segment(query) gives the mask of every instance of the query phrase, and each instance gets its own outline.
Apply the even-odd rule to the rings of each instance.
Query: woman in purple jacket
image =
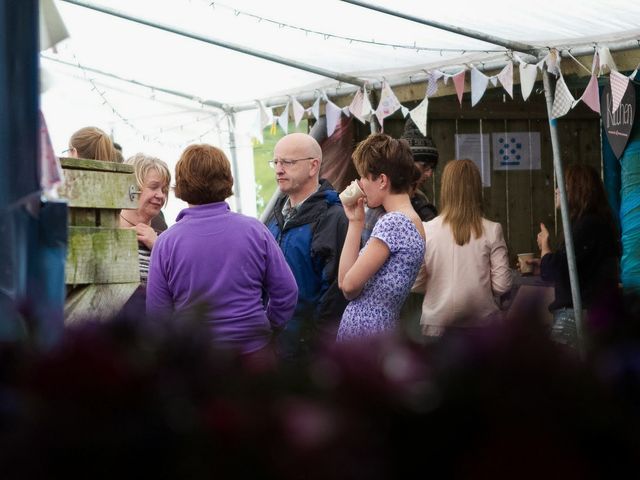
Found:
[[[174,225],[157,238],[152,254],[147,287],[146,311],[149,317],[197,315],[207,322],[214,342],[219,346],[232,348],[245,355],[269,360],[272,356],[271,340],[274,333],[282,329],[292,315],[296,305],[298,292],[294,277],[273,237],[264,225],[256,219],[232,212],[224,200],[232,194],[233,181],[229,162],[222,150],[209,145],[190,145],[183,153],[176,166],[175,196],[187,202],[190,207],[180,212]]]

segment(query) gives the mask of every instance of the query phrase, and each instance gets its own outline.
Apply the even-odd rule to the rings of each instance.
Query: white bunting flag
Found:
[[[327,99],[327,102],[325,106],[326,119],[327,131],[327,136],[329,137],[333,134],[340,119],[342,113],[342,109]]]
[[[363,90],[363,98],[361,111],[359,116],[366,122],[370,122],[372,116],[373,110],[370,99],[365,87]]]
[[[447,74],[443,75],[443,82],[446,87],[448,84],[449,79],[453,76],[449,75],[445,75]]]
[[[599,48],[598,55],[599,53],[599,74],[602,75],[607,67],[610,72],[617,71],[617,67],[608,47],[603,46]]]
[[[437,82],[444,74],[440,70],[431,71],[427,72],[427,79],[428,83],[427,90],[427,96],[434,96],[437,92],[438,87]]]
[[[314,117],[317,121],[320,117],[320,97],[317,97],[313,104],[308,110]]]
[[[428,101],[428,95],[423,100],[417,107],[410,111],[409,115],[420,131],[425,137],[427,134],[427,128],[426,130],[427,123]]]
[[[618,110],[621,101],[628,86],[630,80],[629,77],[619,73],[618,71],[613,70],[610,74],[610,82],[612,94],[612,114]]]
[[[492,85],[495,87],[497,86],[498,80],[497,76],[490,76],[489,79]]]
[[[551,49],[550,51],[544,59],[547,67],[547,71],[552,74],[556,76],[561,76],[561,69],[560,65],[561,61],[561,58],[556,49]]]
[[[273,122],[273,116],[272,109],[266,107],[262,101],[258,101],[259,111],[259,125],[262,130]]]
[[[513,100],[513,63],[509,62],[502,70],[497,76],[502,86]]]
[[[346,117],[350,117],[351,115],[350,111],[348,106],[346,106],[342,108],[342,112]]]
[[[464,91],[465,74],[466,70],[462,70],[462,71],[458,73],[453,76],[453,81],[456,91],[460,105],[462,104],[462,99]]]
[[[295,126],[298,127],[298,126],[304,115],[305,111],[305,109],[295,97],[291,97],[291,101]]]
[[[600,108],[599,91],[597,77],[594,73],[580,99],[596,113],[600,113]]]
[[[528,99],[533,89],[537,76],[538,70],[536,65],[524,63],[523,62],[519,64],[520,79],[521,85],[521,91],[524,102]]]
[[[486,90],[488,84],[489,78],[474,67],[471,70],[471,86],[472,106],[475,106],[480,100],[484,94]]]
[[[353,100],[349,106],[349,110],[353,116],[357,118],[360,122],[365,123],[366,119],[362,116],[362,112],[363,102],[364,98],[363,89],[359,89],[354,96]]]
[[[401,107],[400,103],[390,87],[388,82],[384,81],[383,84],[380,101],[375,113],[382,128],[383,126],[384,117],[385,118],[391,115]]]
[[[567,114],[575,103],[575,101],[568,88],[561,74],[556,83],[555,94],[552,110],[552,118],[558,118]]]
[[[277,121],[280,127],[286,135],[288,133],[289,115],[289,102],[288,102],[280,116],[279,116]]]
[[[408,117],[407,116],[410,112],[408,108],[404,106],[401,106],[401,112],[404,118]]]

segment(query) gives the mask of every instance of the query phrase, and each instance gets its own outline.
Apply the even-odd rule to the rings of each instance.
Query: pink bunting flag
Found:
[[[584,92],[580,99],[596,113],[600,113],[600,105],[598,83],[597,78],[595,74],[593,74]]]
[[[51,198],[57,197],[57,191],[54,189],[63,182],[64,178],[59,158],[55,155],[44,116],[40,110],[39,115],[39,122],[40,162],[40,184],[45,194]]]
[[[390,87],[388,82],[384,81],[383,86],[381,91],[381,95],[380,102],[376,110],[376,115],[382,128],[384,119],[385,118],[391,115],[396,111],[401,108],[401,105],[397,98]]]
[[[464,91],[465,73],[467,72],[463,70],[453,76],[453,81],[458,98],[460,105],[462,104],[462,99]]]
[[[610,75],[610,82],[612,93],[612,113],[617,111],[620,105],[620,103],[628,86],[630,78],[623,75],[617,71],[613,70]]]
[[[328,99],[325,108],[326,119],[327,129],[327,136],[329,137],[333,134],[340,119],[343,110]]]
[[[591,71],[592,75],[599,75],[600,67],[599,54],[597,50],[596,50],[594,54],[593,60],[592,63],[592,67]]]
[[[497,76],[502,86],[513,100],[513,63],[509,62],[502,70]]]
[[[561,74],[556,83],[555,96],[551,114],[552,118],[558,118],[567,114],[575,103],[575,100],[571,94]]]

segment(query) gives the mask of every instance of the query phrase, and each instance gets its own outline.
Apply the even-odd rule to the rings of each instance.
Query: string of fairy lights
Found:
[[[218,8],[231,12],[236,16],[242,16],[254,19],[259,23],[266,23],[271,24],[280,29],[284,28],[305,33],[307,35],[319,36],[325,40],[335,39],[345,41],[351,44],[356,43],[396,49],[401,49],[412,50],[418,53],[422,52],[461,53],[497,53],[506,52],[506,49],[460,49],[429,47],[418,45],[414,42],[413,44],[401,44],[387,43],[374,40],[367,40],[359,38],[338,35],[311,29],[268,18],[232,7],[220,2],[207,0],[201,0],[210,6],[214,10]]]
[[[214,132],[220,133],[220,122],[226,119],[227,113],[225,112],[219,118],[217,113],[211,113],[202,118],[197,116],[195,120],[189,122],[185,122],[167,127],[161,127],[151,132],[144,132],[133,123],[118,110],[106,95],[106,90],[99,88],[98,83],[82,64],[75,53],[72,53],[74,65],[82,72],[82,76],[91,86],[90,90],[94,92],[100,99],[104,107],[109,109],[114,116],[123,124],[129,128],[145,142],[152,142],[164,147],[176,149],[181,149],[188,145],[197,141],[201,142],[210,134]],[[181,130],[191,125],[209,120],[215,118],[213,126],[193,137],[179,143],[173,143],[163,140],[159,135],[175,130]],[[158,101],[155,96],[155,90],[151,87],[145,87],[151,91],[151,96],[148,98],[153,101]],[[204,108],[204,104],[199,102],[200,108]]]

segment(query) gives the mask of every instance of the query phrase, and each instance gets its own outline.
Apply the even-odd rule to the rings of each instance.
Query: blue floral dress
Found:
[[[424,259],[425,242],[413,222],[405,215],[399,212],[388,212],[375,223],[371,236],[383,241],[390,249],[390,256],[374,276],[367,281],[360,295],[349,303],[345,310],[339,327],[337,340],[342,341],[370,336],[393,330],[397,327],[400,310],[415,280]],[[370,238],[360,252],[361,255],[371,240]]]

